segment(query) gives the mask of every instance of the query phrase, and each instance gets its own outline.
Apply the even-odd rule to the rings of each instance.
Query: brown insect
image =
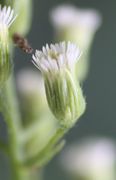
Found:
[[[31,54],[33,50],[31,46],[29,45],[28,40],[24,38],[20,35],[17,33],[15,33],[12,38],[14,43],[22,50],[26,53]]]

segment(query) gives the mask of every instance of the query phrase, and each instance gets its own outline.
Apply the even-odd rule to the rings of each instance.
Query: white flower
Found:
[[[68,5],[62,5],[52,10],[52,11],[50,15],[51,16],[51,20],[56,28],[57,29],[65,28],[73,26],[77,27],[81,26],[83,28],[88,28],[93,31],[94,30],[98,29],[101,24],[101,17],[99,13],[95,10],[91,9],[81,9],[74,7],[76,6]]]
[[[64,128],[70,128],[76,123],[78,118],[82,115],[85,109],[85,102],[82,91],[80,87],[78,82],[75,79],[75,65],[79,58],[81,54],[80,49],[74,44],[70,42],[66,43],[62,42],[54,45],[52,43],[49,47],[47,44],[45,48],[44,46],[41,51],[36,50],[36,51],[35,55],[31,56],[33,57],[32,63],[33,62],[36,67],[42,72],[44,79],[45,88],[47,100],[50,108],[55,117],[59,120],[60,125]]]
[[[5,28],[9,28],[14,21],[16,19],[17,15],[14,15],[14,11],[15,10],[11,9],[10,5],[9,7],[4,6],[3,9],[0,4],[0,31],[2,31],[3,27]]]
[[[114,180],[114,169],[116,161],[116,144],[112,140],[103,138],[99,139],[100,138],[89,138],[91,139],[86,139],[77,144],[75,144],[71,146],[65,151],[64,152],[61,158],[61,161],[64,168],[69,172],[74,175],[79,175],[88,179],[92,178],[90,179],[99,180]]]
[[[0,86],[4,85],[3,84],[8,78],[11,71],[12,63],[11,64],[9,53],[10,55],[9,49],[10,51],[9,44],[9,33],[8,29],[14,21],[16,19],[16,15],[14,15],[14,11],[10,6],[8,7],[4,6],[3,9],[0,4]]]
[[[61,42],[61,43],[53,45],[52,43],[49,47],[48,44],[44,48],[43,46],[42,51],[36,50],[35,55],[32,56],[33,58],[32,62],[35,64],[40,71],[44,73],[46,72],[50,72],[54,71],[56,72],[64,68],[67,68],[71,70],[75,64],[78,60],[81,54],[81,52],[79,48],[74,44],[70,42],[66,43],[65,42]]]

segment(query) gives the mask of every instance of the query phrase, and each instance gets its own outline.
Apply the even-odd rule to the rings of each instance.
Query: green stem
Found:
[[[12,172],[12,180],[30,180],[34,179],[34,180],[38,179],[38,176],[41,173],[37,173],[39,172],[34,170],[33,169],[24,167],[21,163],[23,158],[22,147],[23,146],[19,143],[20,141],[20,136],[22,131],[21,120],[18,105],[16,96],[15,91],[14,82],[13,77],[11,77],[4,88],[2,92],[2,101],[1,101],[3,104],[2,109],[3,114],[7,124],[8,129],[9,141],[9,156],[11,164]],[[4,102],[5,99],[5,103],[2,102]],[[40,178],[41,176],[39,178]]]
[[[45,147],[44,150],[43,148],[41,152],[40,152],[35,156],[31,158],[27,159],[26,160],[24,163],[25,165],[29,167],[33,165],[34,163],[36,165],[40,160],[40,163],[50,149],[54,147],[53,146],[57,145],[61,139],[67,131],[67,129],[59,127],[54,135],[49,142]]]
[[[26,180],[27,172],[25,169],[20,166],[19,165],[20,162],[22,158],[22,152],[21,148],[22,148],[19,142],[19,138],[21,129],[21,122],[20,115],[18,109],[17,102],[14,85],[13,82],[13,77],[11,77],[2,90],[1,95],[1,107],[3,115],[7,125],[8,130],[9,144],[9,157],[11,162],[12,174],[12,180]]]
[[[8,106],[7,104],[8,109],[9,107],[8,111],[11,110],[10,115],[11,117],[17,132],[17,133],[20,132],[20,131],[22,127],[20,126],[22,126],[21,122],[21,118],[19,110],[17,97],[14,85],[14,77],[12,76],[6,84],[5,89],[4,87],[4,91],[7,99]]]

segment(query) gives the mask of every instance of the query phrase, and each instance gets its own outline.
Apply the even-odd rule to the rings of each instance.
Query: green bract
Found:
[[[9,48],[9,31],[8,29],[13,22],[15,20],[16,16],[14,16],[14,10],[11,9],[9,5],[8,9],[5,5],[1,10],[0,13],[0,86],[6,81],[9,75],[11,68],[11,63],[9,53],[10,49]],[[0,7],[1,9],[1,5]]]
[[[60,124],[64,127],[72,127],[75,123],[78,118],[82,115],[85,109],[85,101],[83,96],[82,91],[78,83],[74,81],[74,80],[71,74],[68,70],[63,71],[65,72],[60,72],[60,73],[53,76],[45,76],[45,85],[47,98],[49,106],[52,112],[55,116],[60,122]]]

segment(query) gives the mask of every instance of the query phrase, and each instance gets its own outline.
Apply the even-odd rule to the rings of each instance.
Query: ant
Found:
[[[14,43],[22,50],[26,53],[31,54],[33,51],[32,47],[30,46],[27,39],[23,37],[19,34],[18,33],[14,33],[13,37],[12,38]]]

